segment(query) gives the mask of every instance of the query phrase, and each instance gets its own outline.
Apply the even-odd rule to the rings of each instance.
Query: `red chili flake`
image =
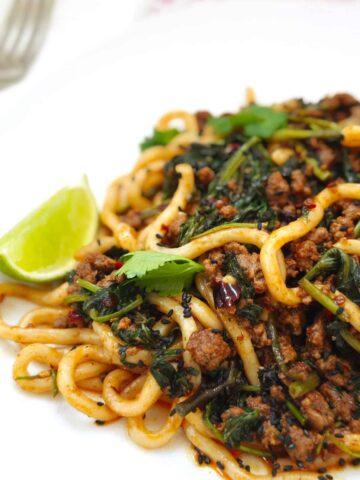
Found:
[[[164,224],[161,225],[161,230],[165,231],[167,233],[169,230],[169,226],[168,226]]]
[[[240,144],[238,143],[231,143],[226,146],[226,153],[230,153],[233,152],[239,148]]]
[[[114,267],[117,269],[121,268],[123,265],[123,263],[119,261],[115,261],[114,263]]]
[[[338,306],[339,304],[339,306],[344,304],[345,302],[345,297],[342,295],[338,295],[335,297],[335,301]]]
[[[313,200],[309,198],[304,201],[303,205],[310,210],[316,208],[316,205]]]

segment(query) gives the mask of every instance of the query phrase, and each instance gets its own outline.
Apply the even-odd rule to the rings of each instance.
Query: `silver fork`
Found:
[[[55,0],[14,0],[9,12],[0,36],[0,88],[4,88],[23,79],[40,50],[46,35],[48,29]]]

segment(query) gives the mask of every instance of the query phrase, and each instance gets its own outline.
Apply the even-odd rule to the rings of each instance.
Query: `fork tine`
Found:
[[[17,36],[16,35],[19,31],[17,27],[17,23],[23,19],[21,18],[26,18],[25,11],[23,14],[24,6],[24,2],[21,0],[16,0],[10,10],[5,23],[4,26],[0,41],[0,53],[2,61],[6,57],[6,53],[12,45],[14,40],[16,41]]]
[[[37,13],[37,17],[29,41],[24,49],[21,57],[21,61],[27,66],[32,62],[35,56],[42,44],[48,29],[54,4],[54,0],[40,0],[40,5]]]
[[[22,77],[33,60],[41,45],[46,33],[49,23],[54,4],[54,0],[16,0],[9,14],[3,35],[0,42],[0,74],[0,88],[6,86],[6,84],[11,83]]]

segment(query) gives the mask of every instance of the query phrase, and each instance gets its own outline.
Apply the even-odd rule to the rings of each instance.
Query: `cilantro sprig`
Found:
[[[120,260],[124,263],[117,273],[119,275],[123,274],[129,279],[134,279],[135,284],[139,287],[145,289],[147,292],[152,291],[157,291],[160,295],[167,296],[174,295],[190,287],[194,276],[197,273],[203,271],[203,266],[191,260],[181,256],[151,251],[138,251],[136,252],[131,252],[122,256]]]
[[[151,147],[161,145],[159,146],[164,146],[168,144],[172,139],[180,133],[179,129],[173,128],[174,129],[162,130],[156,130],[155,128],[151,137],[146,137],[142,142],[140,146],[141,152]]]
[[[269,138],[279,129],[284,128],[288,122],[288,115],[284,112],[275,111],[271,108],[256,105],[252,105],[243,109],[237,114],[220,117],[212,117],[208,122],[215,130],[219,135],[226,136],[233,132],[237,127],[243,127],[243,132],[246,136],[251,137]]]

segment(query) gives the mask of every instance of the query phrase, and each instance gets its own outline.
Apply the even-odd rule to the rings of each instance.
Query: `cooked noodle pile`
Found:
[[[259,478],[316,479],[333,465],[357,464],[360,456],[360,239],[360,104],[348,94],[338,94],[311,105],[297,99],[270,108],[257,106],[252,102],[237,114],[212,117],[206,111],[193,115],[178,110],[161,117],[151,138],[144,140],[142,154],[131,172],[112,181],[101,214],[102,227],[97,240],[76,253],[77,266],[65,282],[54,289],[41,289],[13,283],[0,284],[1,297],[19,297],[38,304],[13,327],[0,320],[0,337],[19,343],[20,349],[13,368],[13,378],[22,389],[35,393],[60,393],[71,406],[100,423],[126,418],[130,439],[145,448],[158,448],[167,444],[181,427],[195,448],[199,463],[213,464],[234,480]],[[157,403],[169,411],[161,429],[149,431],[144,414]],[[31,376],[27,368],[34,361],[45,365],[45,370]],[[173,129],[174,122],[182,125],[182,130]]]

